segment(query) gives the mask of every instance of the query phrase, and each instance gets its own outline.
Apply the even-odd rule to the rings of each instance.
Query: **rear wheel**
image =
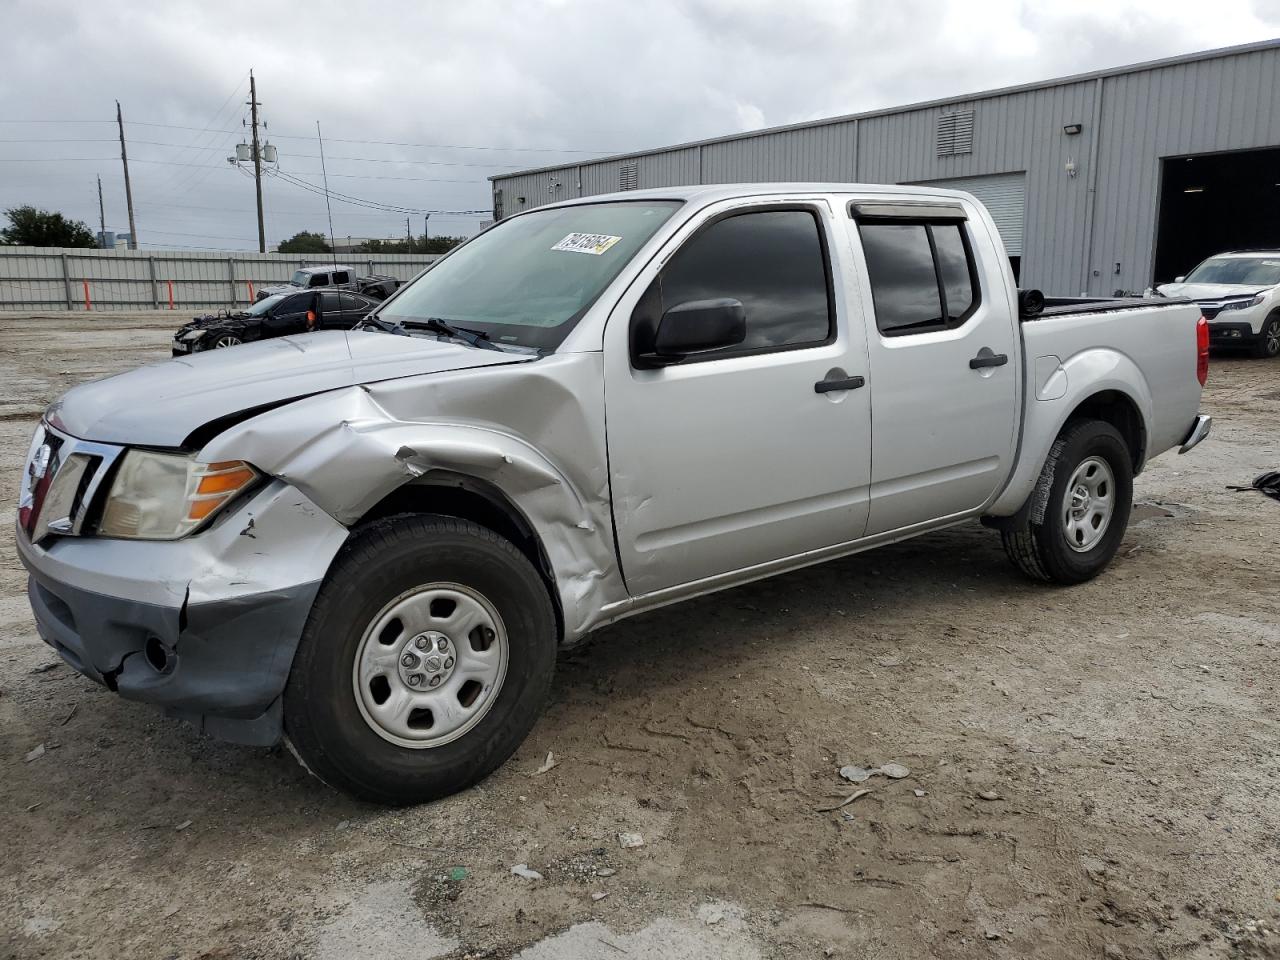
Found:
[[[1132,506],[1132,462],[1129,450],[1119,432],[1107,422],[1088,420],[1069,424],[1054,443],[1029,505],[1015,527],[1002,532],[1004,551],[1027,576],[1044,581],[1075,585],[1094,577],[1110,562],[1123,538]]]
[[[555,661],[556,622],[546,586],[528,559],[508,541],[477,523],[439,516],[403,516],[377,522],[357,533],[340,554],[319,593],[303,635],[284,694],[285,732],[302,762],[325,782],[364,799],[391,804],[424,802],[461,790],[492,772],[515,751],[537,719],[548,695]]]
[[[1274,358],[1280,355],[1280,310],[1269,316],[1265,322],[1259,339],[1255,345],[1254,350],[1255,355],[1261,358]]]

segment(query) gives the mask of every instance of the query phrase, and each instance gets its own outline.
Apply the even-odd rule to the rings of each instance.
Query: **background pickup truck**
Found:
[[[403,282],[393,277],[377,275],[359,277],[349,265],[333,265],[298,268],[288,283],[265,286],[258,290],[255,299],[259,301],[274,295],[293,293],[308,289],[323,288],[350,290],[378,300],[384,299],[401,286]]]
[[[1196,445],[1210,429],[1198,408],[1208,362],[1207,326],[1190,302],[1063,303],[1021,320],[1009,264],[987,211],[966,194],[921,188],[766,184],[633,192],[539,208],[504,220],[454,251],[379,307],[360,329],[277,339],[170,361],[76,388],[50,407],[32,444],[18,512],[18,543],[40,632],[71,665],[126,697],[155,703],[225,738],[264,745],[285,737],[308,768],[329,783],[376,802],[418,802],[466,787],[499,766],[526,736],[548,696],[557,650],[626,615],[977,518],[1000,530],[1009,556],[1031,578],[1070,585],[1094,576],[1110,561],[1127,527],[1134,477],[1154,455]]]

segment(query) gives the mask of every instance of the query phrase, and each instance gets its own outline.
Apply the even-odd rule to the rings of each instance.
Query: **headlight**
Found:
[[[126,452],[117,471],[98,530],[102,536],[136,539],[173,540],[189,534],[209,520],[224,506],[255,482],[259,475],[253,467],[241,461],[230,461],[207,464],[197,463],[191,455],[167,454],[135,449]]]
[[[1224,311],[1230,311],[1251,308],[1260,304],[1265,298],[1263,294],[1258,294],[1248,300],[1235,301],[1224,304],[1221,309]]]
[[[188,342],[192,342],[200,339],[206,331],[203,329],[194,329],[196,330],[191,330],[181,335],[181,339]]]

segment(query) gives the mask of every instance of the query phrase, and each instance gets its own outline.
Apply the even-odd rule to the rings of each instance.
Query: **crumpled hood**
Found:
[[[247,410],[358,384],[475,367],[531,361],[535,356],[481,349],[433,338],[407,337],[372,331],[321,331],[298,336],[271,339],[152,364],[119,375],[76,386],[50,407],[47,416],[54,427],[84,440],[161,447],[178,447],[195,430],[206,423]]]
[[[231,322],[258,319],[243,311],[232,313],[208,314],[195,317],[190,321],[182,325],[175,334],[175,340],[181,333],[196,329],[202,329]]]
[[[1158,292],[1167,297],[1184,297],[1196,300],[1216,300],[1224,298],[1255,294],[1271,288],[1266,286],[1231,284],[1183,283],[1169,283],[1157,287]]]

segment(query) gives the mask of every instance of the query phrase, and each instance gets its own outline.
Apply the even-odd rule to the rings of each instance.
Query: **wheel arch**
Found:
[[[1054,443],[1068,425],[1083,419],[1097,419],[1109,423],[1119,431],[1129,451],[1135,477],[1143,469],[1149,452],[1154,403],[1145,376],[1133,360],[1121,352],[1110,348],[1094,348],[1078,353],[1060,365],[1066,386],[1061,396],[1047,401],[1033,394],[1025,397],[1022,447],[1010,481],[985,513],[991,518],[1012,517],[1028,502]]]
[[[535,567],[548,590],[557,619],[557,635],[564,638],[564,609],[556,584],[555,572],[541,537],[519,506],[497,485],[481,478],[449,470],[434,470],[424,476],[394,489],[372,506],[351,525],[353,531],[378,520],[405,514],[437,514],[471,521],[492,530],[512,543]]]
[[[1113,426],[1121,435],[1130,453],[1132,469],[1135,476],[1140,473],[1145,463],[1148,440],[1147,423],[1133,398],[1123,391],[1116,389],[1099,390],[1080,401],[1068,415],[1055,437],[1074,423],[1086,419],[1100,420]]]

